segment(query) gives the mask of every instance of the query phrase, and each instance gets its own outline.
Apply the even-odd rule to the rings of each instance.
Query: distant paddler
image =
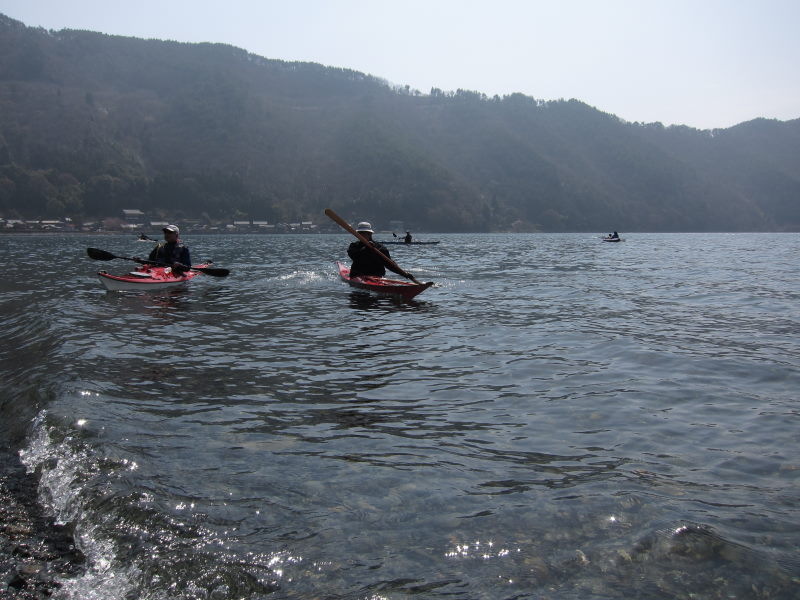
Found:
[[[617,231],[613,231],[615,232],[608,234],[608,235],[601,238],[603,241],[610,242],[616,242],[625,241],[623,240],[625,239],[620,237]]]

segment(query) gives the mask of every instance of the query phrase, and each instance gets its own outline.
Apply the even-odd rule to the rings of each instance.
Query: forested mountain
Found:
[[[626,122],[575,100],[542,102],[520,94],[491,98],[469,91],[419,93],[355,71],[266,59],[227,45],[182,43],[111,36],[93,32],[31,28],[0,14],[0,212],[1,216],[95,218],[133,208],[175,217],[244,218],[275,221],[319,220],[328,205],[348,219],[401,220],[418,231],[607,231],[800,230],[800,120],[785,122],[759,119],[727,129],[710,131]]]

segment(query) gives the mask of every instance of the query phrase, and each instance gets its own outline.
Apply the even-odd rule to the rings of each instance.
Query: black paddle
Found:
[[[119,259],[130,260],[142,264],[154,264],[164,266],[171,266],[166,263],[155,261],[151,261],[135,257],[118,256],[103,250],[95,248],[87,248],[87,253],[89,257],[95,260],[107,261],[115,259]],[[230,272],[228,269],[212,267],[185,267],[189,270],[195,270],[216,277],[224,277],[228,276]]]
[[[411,280],[416,284],[423,285],[409,273],[400,268],[394,261],[372,245],[366,238],[354,229],[343,219],[330,208],[326,208],[324,212],[330,218],[361,241],[364,245],[382,258],[386,264],[390,265],[396,269],[398,273]]]

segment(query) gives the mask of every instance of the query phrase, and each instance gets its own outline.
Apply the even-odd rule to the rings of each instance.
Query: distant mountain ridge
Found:
[[[135,39],[83,31],[34,29],[0,14],[0,216],[91,218],[115,214],[128,207],[176,217],[213,219],[226,216],[284,222],[320,219],[326,206],[353,220],[404,221],[411,229],[437,231],[800,231],[800,119],[785,122],[761,119],[714,131],[626,122],[576,100],[541,101],[519,94],[492,98],[470,91],[420,93],[356,71],[262,58],[232,46]]]

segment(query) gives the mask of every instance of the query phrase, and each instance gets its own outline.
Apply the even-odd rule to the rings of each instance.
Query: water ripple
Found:
[[[439,246],[391,249],[395,258],[419,277],[438,282],[412,303],[356,291],[339,281],[332,261],[345,258],[346,236],[200,236],[190,241],[194,253],[233,270],[227,279],[197,277],[185,289],[164,293],[106,293],[92,275],[99,265],[85,257],[85,246],[103,247],[121,255],[139,251],[122,236],[4,236],[0,241],[9,266],[2,282],[3,440],[19,450],[41,487],[40,498],[61,520],[70,521],[89,560],[83,575],[65,583],[62,598],[185,598],[431,597],[688,598],[693,596],[794,598],[800,567],[795,557],[800,465],[795,458],[800,317],[794,264],[800,244],[796,235],[630,235],[624,244],[601,244],[595,235],[444,235]],[[123,262],[102,265],[125,270]]]

